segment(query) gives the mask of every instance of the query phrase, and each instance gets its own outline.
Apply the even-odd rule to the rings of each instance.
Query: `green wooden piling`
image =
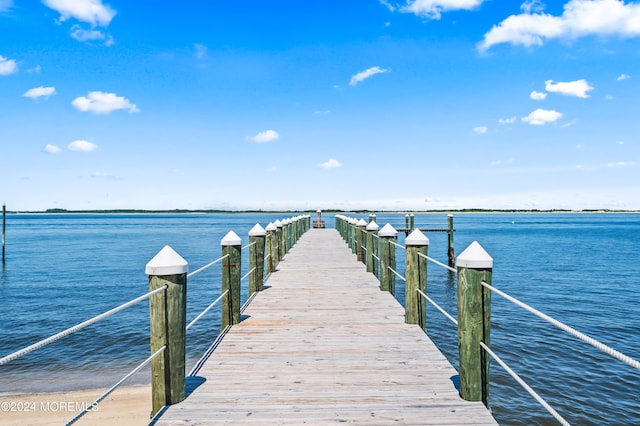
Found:
[[[364,219],[360,219],[356,224],[356,247],[357,261],[365,263],[364,251],[365,237],[365,229],[367,224]]]
[[[276,227],[276,231],[275,240],[276,249],[274,252],[276,255],[276,264],[279,263],[282,258],[284,254],[282,246],[282,232],[283,226],[281,221],[279,220],[275,220],[277,221],[273,223]]]
[[[454,239],[454,230],[453,215],[449,213],[448,218],[448,263],[450,267],[454,267],[455,265]]]
[[[249,270],[255,270],[249,277],[249,295],[263,290],[264,286],[264,276],[265,250],[266,230],[257,224],[249,231],[250,243],[250,261]]]
[[[388,291],[395,295],[395,274],[388,268],[396,269],[396,247],[391,243],[396,241],[397,237],[397,231],[388,223],[381,228],[378,234],[380,238],[380,289],[383,291]]]
[[[371,272],[378,278],[378,262],[376,258],[378,255],[379,250],[378,249],[379,244],[378,239],[378,233],[379,227],[373,219],[366,227],[367,235],[367,241],[366,266],[367,272]]]
[[[167,289],[151,296],[149,300],[150,312],[150,348],[152,355],[166,345],[165,350],[151,361],[152,387],[152,408],[151,417],[158,413],[162,407],[178,403],[186,398],[185,376],[186,316],[187,275],[188,263],[170,247],[166,245],[146,266],[145,271],[149,278],[149,290],[153,291],[167,285]]]
[[[222,263],[222,292],[229,291],[228,296],[222,299],[222,329],[240,322],[240,308],[241,302],[240,289],[241,267],[241,238],[231,230],[221,241],[222,249],[222,255],[226,256]]]
[[[6,204],[3,204],[2,211],[2,262],[4,265],[5,261],[5,244],[6,224]]]
[[[420,230],[416,229],[405,239],[406,253],[406,258],[405,277],[406,281],[405,302],[405,322],[411,324],[418,324],[422,329],[426,331],[426,300],[418,292],[419,289],[426,294],[427,288],[427,268],[426,259],[418,254],[426,256],[428,251],[429,240]]]
[[[276,271],[277,259],[277,255],[276,251],[277,247],[276,242],[276,232],[277,228],[273,223],[269,223],[266,228],[266,246],[267,254],[265,258],[266,264],[266,275],[270,274]]]
[[[457,257],[458,277],[458,339],[460,366],[460,394],[463,399],[471,401],[482,401],[488,408],[489,404],[489,355],[478,345],[481,341],[490,347],[491,291],[483,287],[481,283],[491,284],[493,260],[477,242],[474,242]]]

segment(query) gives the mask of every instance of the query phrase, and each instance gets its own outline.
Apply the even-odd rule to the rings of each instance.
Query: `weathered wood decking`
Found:
[[[497,424],[481,402],[466,402],[460,398],[452,380],[458,374],[418,326],[404,324],[404,310],[390,294],[380,291],[378,282],[353,255],[335,230],[313,229],[302,236],[265,283],[265,288],[246,309],[241,323],[232,327],[198,374],[204,381],[181,403],[168,407],[155,424],[159,425],[216,424],[269,425],[328,424],[345,423],[375,425],[405,424],[418,425],[493,425]]]

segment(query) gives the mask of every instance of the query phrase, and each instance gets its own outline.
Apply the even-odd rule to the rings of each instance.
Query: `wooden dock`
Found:
[[[165,408],[152,425],[219,425],[223,424],[262,425],[335,424],[340,423],[375,425],[494,425],[498,424],[481,402],[468,402],[461,399],[454,384],[458,373],[417,325],[404,324],[404,308],[387,292],[380,291],[377,279],[360,264],[334,229],[311,229],[303,235],[265,282],[265,289],[255,297],[244,312],[242,321],[230,329],[195,378],[188,379],[188,396],[185,401]]]

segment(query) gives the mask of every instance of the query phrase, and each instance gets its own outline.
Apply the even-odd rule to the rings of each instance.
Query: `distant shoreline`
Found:
[[[162,210],[130,209],[79,210],[69,210],[56,208],[38,211],[26,211],[19,210],[13,211],[7,210],[7,214],[292,214],[311,213],[315,214],[316,210],[255,210],[251,209],[245,210],[235,210],[201,209],[194,210],[184,209]],[[322,214],[342,214],[346,213],[365,214],[373,213],[396,214],[433,214],[456,213],[568,213],[640,213],[640,210],[585,209],[580,210],[560,209],[492,209],[468,208],[466,209],[459,209],[413,210],[350,210],[332,209],[322,210]]]

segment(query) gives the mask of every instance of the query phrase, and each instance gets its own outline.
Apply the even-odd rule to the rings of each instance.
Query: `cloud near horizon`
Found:
[[[77,140],[72,142],[67,146],[68,149],[72,151],[83,152],[90,152],[96,150],[99,146],[91,142],[84,140]]]
[[[554,122],[561,118],[563,114],[559,112],[554,110],[536,109],[527,116],[522,118],[522,121],[527,123],[531,125],[539,125],[539,126]]]
[[[83,112],[91,112],[95,114],[109,114],[114,111],[119,110],[127,110],[131,113],[141,112],[136,105],[131,103],[128,99],[118,96],[114,93],[107,93],[99,91],[91,91],[87,97],[79,97],[73,100],[72,105],[77,109]]]
[[[390,72],[390,69],[383,69],[378,66],[374,66],[358,73],[352,76],[349,85],[354,86],[367,79],[373,76],[373,75]]]
[[[320,167],[324,169],[329,169],[338,168],[342,167],[342,164],[334,158],[330,158],[329,160],[325,162],[320,164]]]
[[[23,97],[27,97],[35,100],[42,97],[47,98],[50,96],[55,94],[56,92],[54,87],[45,87],[41,86],[39,87],[30,89],[23,94]]]
[[[61,152],[61,150],[58,146],[50,144],[48,144],[43,148],[44,152],[51,154],[57,154]]]
[[[484,35],[484,39],[477,47],[479,51],[484,52],[496,45],[506,43],[527,47],[542,46],[545,41],[554,39],[573,40],[578,38],[592,35],[601,36],[618,36],[624,38],[628,38],[640,36],[640,4],[636,3],[625,4],[622,0],[571,0],[565,4],[562,16],[556,16],[544,13],[544,5],[536,1],[526,1],[522,8],[525,13],[510,16],[498,24],[493,26],[491,30]]]
[[[247,137],[247,140],[252,141],[256,143],[266,143],[271,142],[277,140],[280,136],[278,132],[270,129],[259,133],[251,137]]]

